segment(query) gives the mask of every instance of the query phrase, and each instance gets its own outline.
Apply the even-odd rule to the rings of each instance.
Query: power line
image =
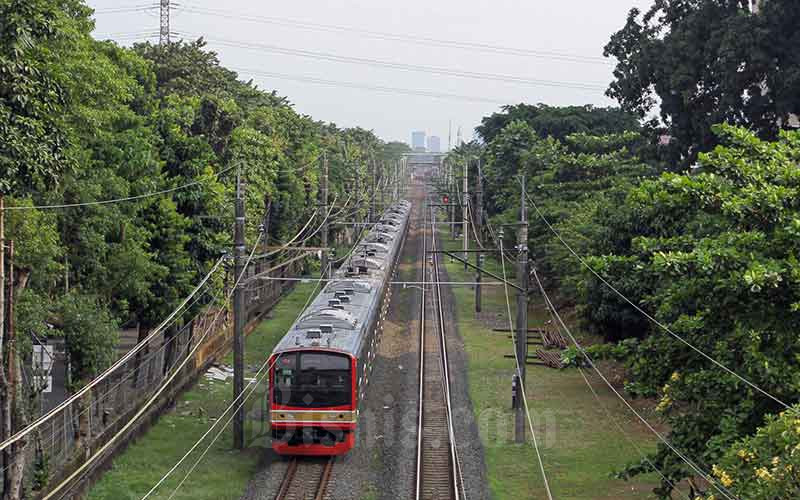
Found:
[[[619,431],[636,451],[639,455],[661,478],[665,482],[674,490],[678,492],[684,499],[691,500],[686,493],[680,490],[675,486],[674,482],[667,478],[663,472],[657,467],[653,463],[629,435],[616,418],[602,402],[594,388],[589,381],[581,367],[577,368],[587,386],[590,390],[598,406],[602,408],[607,418],[612,421]]]
[[[186,298],[181,302],[179,306],[168,315],[145,339],[140,342],[118,360],[74,394],[69,397],[57,406],[24,428],[20,430],[0,444],[0,452],[4,449],[23,438],[42,425],[68,406],[82,397],[88,392],[134,356],[150,341],[166,327],[171,321],[201,289],[211,277],[219,268],[225,257],[219,258],[212,268]]]
[[[45,205],[31,206],[6,206],[2,209],[7,211],[11,210],[56,209],[103,205],[138,200],[170,193],[182,190],[205,182],[205,180],[196,180],[180,186],[159,191],[133,196],[106,200],[66,204]],[[214,178],[218,177],[231,170],[237,166],[231,166],[213,175]]]
[[[505,104],[507,100],[480,97],[438,92],[434,91],[401,88],[376,85],[361,84],[353,82],[340,81],[323,79],[309,76],[282,74],[243,68],[232,67],[233,70],[259,76],[322,85],[344,88],[350,88],[362,90],[367,90],[391,94],[402,94],[406,95],[458,100],[462,101],[495,104]]]
[[[218,18],[224,18],[263,24],[277,25],[313,31],[360,35],[375,39],[394,41],[429,46],[525,57],[540,58],[566,62],[602,65],[611,65],[607,59],[600,57],[510,47],[477,42],[458,41],[369,30],[348,26],[315,23],[284,18],[253,15],[232,14],[226,10],[186,6],[179,9],[184,12],[199,15],[212,15]]]
[[[531,203],[539,216],[548,228],[557,238],[568,251],[588,270],[598,279],[618,296],[634,308],[649,320],[676,339],[706,359],[736,378],[775,402],[781,405],[786,409],[791,409],[789,405],[731,369],[691,343],[675,333],[667,326],[649,314],[623,294],[590,266],[563,238],[560,234],[550,223],[527,192],[526,197]]]
[[[723,485],[718,483],[713,476],[700,467],[692,460],[678,449],[649,423],[613,386],[596,366],[592,359],[580,344],[552,305],[552,303],[547,295],[542,283],[534,269],[533,276],[534,276],[547,305],[555,315],[559,323],[570,339],[592,368],[621,401],[637,416],[640,421],[680,458],[707,482],[713,486],[724,496],[729,499],[740,500]]]
[[[69,483],[79,476],[83,476],[91,463],[99,456],[105,453],[117,439],[129,429],[160,396],[184,367],[203,343],[205,339],[217,323],[219,316],[225,309],[221,307],[206,330],[181,362],[143,405],[118,432],[109,438],[104,445],[86,460],[73,472],[63,480],[42,499],[50,500]],[[226,296],[226,301],[230,299],[245,274],[263,234],[262,232],[258,238],[239,275],[235,281],[231,289]],[[66,491],[60,498],[66,497]]]
[[[203,38],[208,41],[224,46],[253,50],[334,62],[371,66],[404,71],[424,73],[481,80],[488,80],[536,86],[540,86],[590,91],[605,91],[606,85],[598,83],[594,84],[535,79],[510,75],[476,72],[437,67],[408,64],[374,59],[340,55],[308,50],[288,48],[272,45],[215,38],[206,38],[202,35],[181,32],[184,36]]]
[[[272,367],[279,360],[280,354],[269,364],[269,358],[263,363],[253,378],[253,381],[248,384],[248,387],[252,386],[249,392],[237,406],[237,401],[244,395],[244,391],[225,409],[209,428],[178,461],[140,500],[145,500],[156,490],[205,439],[222,420],[225,415],[236,405],[235,411],[229,417],[219,431],[212,439],[172,492],[168,498],[172,499],[198,465],[221,435],[224,430],[231,421],[238,410],[243,406],[256,390],[261,380],[268,375]],[[323,277],[327,274],[322,270],[320,276],[314,288],[309,294],[304,305],[295,319],[296,320],[302,315],[317,292],[321,283],[327,281]]]
[[[118,7],[103,9],[98,9],[94,10],[94,14],[107,14],[128,13],[149,11],[158,8],[158,5],[154,4],[140,4],[142,5]]]
[[[528,422],[532,437],[533,443],[548,499],[553,500],[543,462],[541,454],[539,450],[538,443],[532,422],[526,394],[525,383],[521,374],[520,363],[526,361],[519,359],[515,345],[515,331],[513,327],[506,271],[505,265],[505,261],[501,259],[505,297],[509,327],[512,337],[512,343],[515,360],[517,376],[519,381],[520,387],[518,391],[521,396],[523,401]],[[501,238],[499,242],[501,254],[503,253],[503,243]]]

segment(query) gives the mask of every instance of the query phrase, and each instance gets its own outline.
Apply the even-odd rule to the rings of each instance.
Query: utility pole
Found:
[[[369,201],[368,214],[368,218],[367,222],[372,224],[374,215],[374,206],[376,194],[375,191],[376,187],[375,178],[375,168],[374,161],[371,157],[368,161],[368,176],[370,177],[371,193]]]
[[[379,184],[380,188],[380,201],[378,213],[382,214],[385,208],[385,198],[384,200],[386,186],[384,185],[385,165],[382,161],[377,169],[378,173]]]
[[[394,189],[393,202],[397,202],[399,198],[399,188],[400,182],[399,173],[400,169],[399,160],[394,162]]]
[[[330,278],[328,266],[329,264],[329,253],[327,249],[329,236],[329,221],[327,217],[328,209],[328,163],[327,156],[324,152],[322,163],[321,192],[321,215],[324,221],[321,233],[321,246],[323,249],[321,252],[321,266],[322,275],[326,278]]]
[[[245,238],[245,210],[240,171],[237,172],[236,185],[235,216],[234,245],[234,299],[233,304],[234,326],[234,388],[233,401],[238,401],[243,392],[244,386],[244,332],[245,320],[244,288],[242,283],[237,283],[244,270]],[[242,404],[236,411],[233,426],[234,449],[244,449],[244,409]]]
[[[455,223],[455,202],[457,198],[457,186],[454,177],[454,168],[452,162],[447,162],[448,187],[450,191],[450,204],[448,217],[449,217],[451,232],[451,239],[455,239],[456,234]]]
[[[476,205],[475,213],[473,215],[473,220],[475,221],[478,241],[476,243],[479,248],[482,247],[483,233],[483,189],[481,163],[479,157],[477,167]],[[479,270],[476,274],[475,299],[475,310],[477,314],[482,311],[482,293],[481,284],[482,274]],[[483,253],[476,253],[476,265],[479,269],[483,267],[484,259]]]
[[[468,237],[469,233],[468,229],[469,221],[469,203],[468,180],[468,171],[469,159],[468,156],[464,163],[463,178],[463,204],[462,202],[463,247],[464,271],[468,271],[468,267],[466,263],[468,260]]]
[[[167,45],[170,41],[170,0],[160,0],[160,30],[159,45]]]
[[[520,222],[518,234],[518,266],[517,271],[520,290],[517,295],[516,356],[519,379],[517,386],[517,391],[515,421],[515,441],[522,444],[525,440],[524,390],[526,378],[527,343],[528,305],[528,250],[527,245],[528,233],[525,174],[522,174]]]

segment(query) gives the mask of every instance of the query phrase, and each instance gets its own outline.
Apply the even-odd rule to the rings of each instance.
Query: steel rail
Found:
[[[274,500],[293,500],[299,498],[306,498],[307,493],[313,491],[314,495],[314,500],[323,500],[331,477],[335,457],[332,456],[327,458],[324,464],[320,464],[313,461],[303,460],[296,457],[292,458],[287,469],[286,474],[282,480]],[[310,470],[302,470],[305,469],[317,468],[318,465],[323,465],[318,474],[312,474]]]
[[[436,248],[436,241],[435,226],[432,226],[433,267],[439,326],[441,353],[441,361],[444,378],[445,399],[447,412],[451,461],[452,472],[453,476],[453,490],[455,499],[459,500],[459,480],[461,483],[461,490],[463,493],[463,478],[458,457],[458,452],[455,440],[455,435],[452,414],[450,387],[449,360],[447,350],[446,333],[441,294],[439,254],[435,252]],[[434,220],[433,215],[430,220]]]
[[[418,404],[417,441],[415,500],[421,498],[422,471],[422,448],[423,426],[424,396],[424,350],[425,322],[425,307],[426,301],[425,296],[426,288],[422,286],[421,291],[420,314],[419,318],[420,328],[419,353],[419,381]],[[422,280],[426,280],[427,244],[426,238],[427,232],[425,213],[428,213],[423,205],[423,220],[422,229],[423,247],[421,267],[422,267]]]
[[[290,487],[294,478],[297,469],[298,463],[298,458],[293,458],[290,462],[288,466],[286,474],[283,479],[281,483],[278,491],[275,498],[278,500],[284,499],[288,493]]]

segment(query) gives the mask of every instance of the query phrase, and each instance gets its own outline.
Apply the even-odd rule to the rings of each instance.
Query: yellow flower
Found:
[[[763,467],[755,469],[755,473],[758,478],[764,481],[773,481],[773,476],[766,468]]]
[[[670,380],[674,382],[678,381],[680,378],[680,374],[676,371],[671,375]]]
[[[778,456],[774,456],[771,462],[773,466],[777,466],[780,462],[780,458]]]
[[[712,469],[714,475],[720,479],[720,481],[724,487],[729,487],[733,484],[733,480],[723,468],[713,465]]]

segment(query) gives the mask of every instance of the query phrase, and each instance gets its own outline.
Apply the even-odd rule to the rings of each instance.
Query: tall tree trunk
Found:
[[[7,429],[9,437],[17,429],[24,427],[27,423],[27,409],[22,393],[23,386],[22,379],[21,361],[15,333],[14,318],[14,301],[15,291],[20,290],[26,286],[28,277],[28,272],[20,273],[19,283],[15,283],[14,254],[14,243],[12,239],[9,243],[9,265],[7,299],[5,314],[6,350],[7,354],[6,361],[8,368],[6,378],[6,395],[9,399],[4,407],[4,426],[8,425]],[[4,480],[4,497],[9,500],[17,500],[21,497],[24,469],[26,464],[25,455],[28,440],[24,439],[19,441],[10,447],[10,457],[6,457],[6,467],[11,459],[11,466],[7,468]]]
[[[9,389],[9,380],[11,373],[11,362],[10,350],[6,341],[5,300],[6,281],[5,272],[5,243],[4,220],[4,200],[0,195],[0,421],[0,439],[4,440],[11,436],[12,430],[12,399]],[[11,483],[12,472],[10,466],[13,460],[13,447],[9,447],[2,452],[3,478],[3,498],[8,499]]]
[[[4,202],[4,198],[0,193],[0,363],[5,367],[4,347],[5,329],[5,286],[6,282],[5,277],[5,238],[4,217],[5,211]],[[5,385],[5,379],[1,382]]]

